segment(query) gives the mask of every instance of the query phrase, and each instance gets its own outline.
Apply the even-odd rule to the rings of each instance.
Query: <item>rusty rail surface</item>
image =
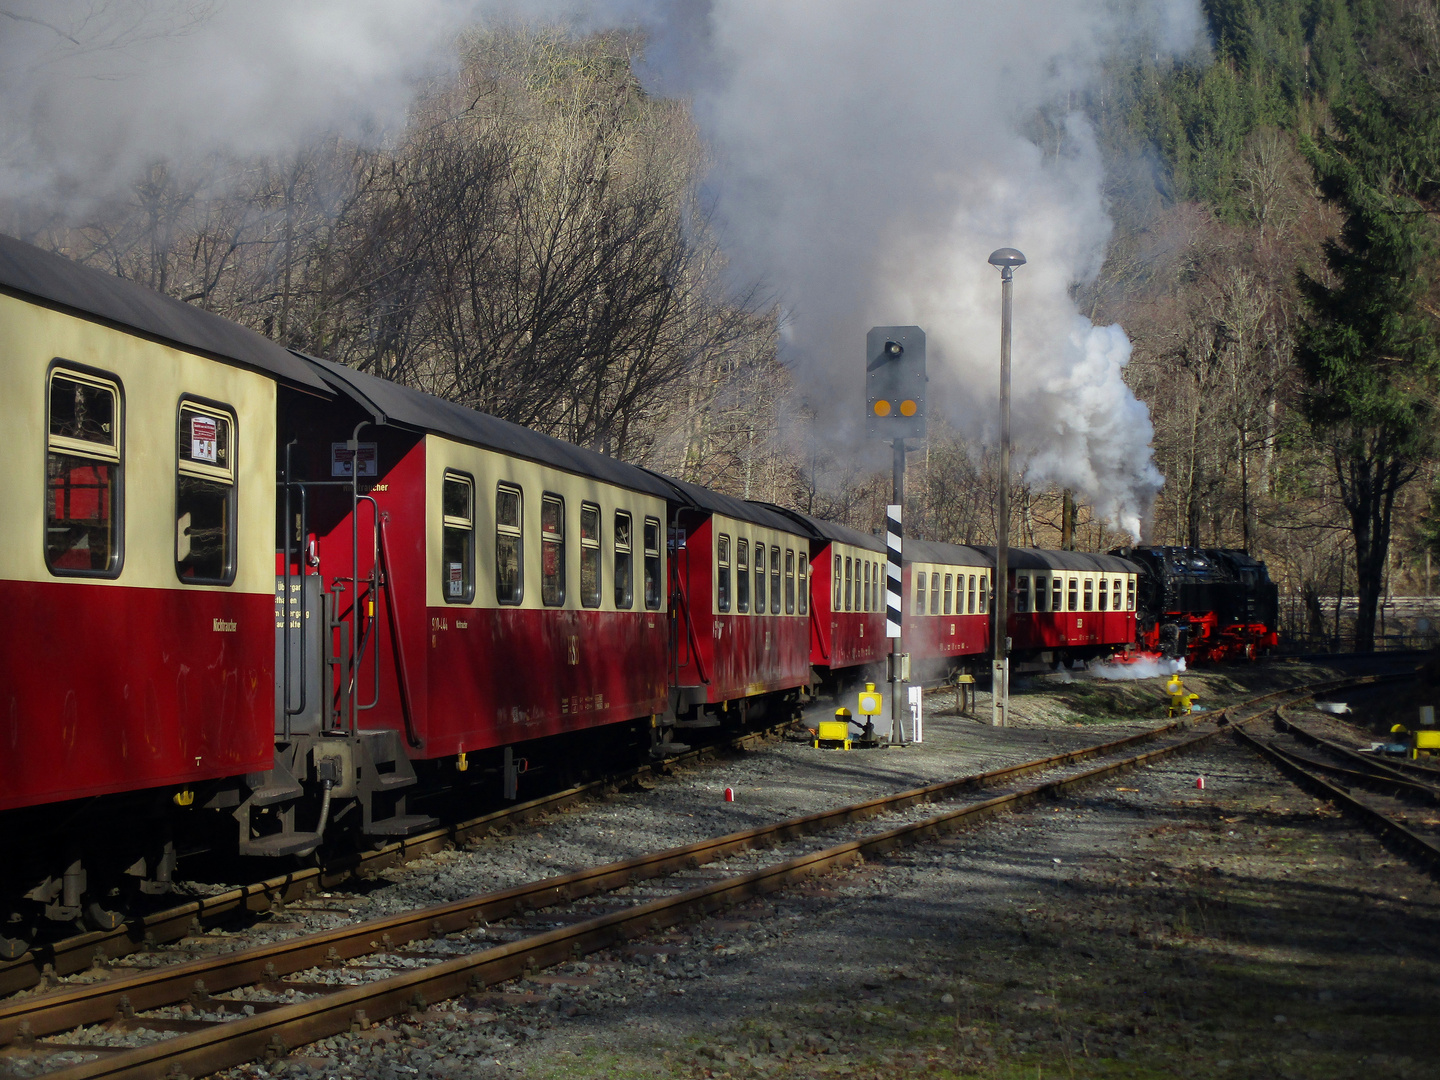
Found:
[[[204,1026],[138,1049],[72,1045],[64,1048],[102,1055],[98,1060],[46,1074],[58,1080],[204,1074],[296,1046],[568,960],[789,885],[896,847],[941,835],[1207,743],[1229,727],[1275,713],[1273,699],[1377,681],[1382,677],[1369,676],[1269,693],[1209,714],[1200,724],[1182,720],[1118,740],[917,789],[459,902],[253,949],[36,997],[0,1008],[0,1038],[19,1041],[188,999],[204,1003],[212,992],[263,982],[284,989],[279,976],[479,925],[480,921],[581,898],[702,864],[747,848],[766,847],[822,829],[957,795],[1173,735],[1178,741],[1067,777],[1034,785],[876,834],[789,859],[764,868],[529,937],[358,986],[339,987],[321,997],[292,1004],[228,1002],[263,1006],[258,1015]],[[1259,707],[1261,712],[1241,718],[1240,712]]]
[[[683,753],[662,762],[646,764],[365,851],[336,858],[322,866],[303,868],[206,897],[201,897],[128,921],[114,930],[86,932],[39,946],[16,960],[0,962],[0,997],[43,984],[49,977],[80,973],[100,962],[116,959],[164,942],[175,941],[240,912],[261,913],[325,889],[337,887],[352,878],[369,876],[386,868],[480,838],[498,826],[516,825],[594,798],[619,785],[649,776],[666,767],[692,764],[719,753],[744,748],[782,733],[792,725],[789,721]]]

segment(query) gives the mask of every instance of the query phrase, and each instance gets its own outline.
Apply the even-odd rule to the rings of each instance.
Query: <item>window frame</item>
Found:
[[[870,560],[863,560],[863,571],[864,583],[862,597],[863,595],[863,603],[860,610],[867,612],[871,610],[871,582],[872,568]]]
[[[1015,579],[1016,584],[1015,597],[1015,610],[1017,614],[1030,614],[1030,596],[1031,576],[1027,573],[1017,573]]]
[[[1038,573],[1033,576],[1033,611],[1037,613],[1045,613],[1048,609],[1049,588],[1047,576]]]
[[[1052,575],[1050,581],[1051,595],[1050,608],[1051,612],[1061,612],[1065,611],[1064,602],[1064,579],[1062,575]]]
[[[616,509],[612,517],[612,561],[615,580],[614,602],[617,610],[632,610],[634,606],[634,520],[632,512]],[[620,539],[621,533],[618,523],[622,518],[629,524],[624,534],[628,539],[622,543]],[[621,573],[621,557],[626,558],[625,573]]]
[[[736,537],[735,571],[736,611],[741,614],[750,613],[750,543],[748,538]]]
[[[927,615],[927,593],[928,571],[916,570],[912,572],[912,615]]]
[[[843,610],[843,598],[842,594],[843,584],[843,556],[837,552],[833,556],[834,566],[832,576],[832,612],[838,612]]]
[[[797,596],[798,614],[803,616],[809,614],[809,600],[808,591],[810,572],[808,551],[803,549],[797,552]]]
[[[49,573],[55,577],[115,580],[122,574],[125,560],[125,480],[126,396],[123,382],[118,375],[56,356],[47,367],[44,384],[44,441],[42,487],[44,508],[40,516],[42,558]],[[52,563],[48,539],[50,497],[49,459],[52,454],[85,458],[114,467],[115,477],[110,496],[110,530],[112,551],[108,566],[102,569],[58,567]],[[109,445],[72,437],[51,435],[51,413],[52,381],[58,375],[69,380],[110,390],[114,396],[114,438]]]
[[[1066,610],[1074,612],[1080,610],[1080,594],[1079,577],[1075,575],[1069,575],[1067,582],[1067,603]]]
[[[579,587],[581,607],[587,609],[599,609],[603,603],[603,518],[600,506],[596,502],[582,500],[580,504],[580,525],[577,537],[579,545],[580,564]],[[585,565],[587,552],[592,552],[595,566],[595,579],[593,603],[584,591],[585,579]],[[596,536],[592,539],[586,539],[585,534],[585,516],[588,511],[594,514]]]
[[[234,407],[226,403],[192,394],[181,394],[176,403],[176,479],[174,491],[175,503],[172,519],[178,528],[178,521],[181,479],[187,477],[228,485],[225,537],[226,564],[224,573],[218,577],[182,576],[178,557],[173,560],[177,580],[186,585],[233,586],[238,568],[238,513],[239,491],[237,458],[238,454],[238,416]],[[229,421],[229,465],[223,466],[184,460],[179,457],[178,444],[183,416],[187,406],[191,412]]]
[[[1105,612],[1109,610],[1109,583],[1107,577],[1101,576],[1098,580],[1097,594],[1096,598],[1097,610],[1101,612]]]
[[[473,604],[476,590],[476,527],[476,505],[477,487],[472,474],[446,467],[442,472],[440,507],[441,515],[441,558],[442,584],[441,593],[443,601],[450,604]],[[462,588],[460,596],[449,596],[445,549],[445,533],[453,529],[462,529],[469,534],[464,550]],[[445,513],[445,485],[452,482],[459,482],[468,486],[470,493],[470,513],[468,519]]]
[[[979,613],[984,614],[988,613],[988,607],[990,595],[993,591],[993,582],[991,574],[987,571],[979,574]]]
[[[930,583],[931,587],[931,593],[929,614],[935,616],[940,614],[941,594],[940,590],[941,576],[940,571],[932,571]]]
[[[495,561],[493,583],[497,604],[504,606],[519,606],[523,604],[525,593],[525,559],[524,536],[525,497],[523,487],[517,483],[502,480],[496,482],[495,541]],[[500,540],[502,536],[514,539],[517,562],[516,571],[516,587],[512,595],[502,596],[500,592],[500,568],[499,564]],[[502,493],[513,493],[516,497],[516,525],[501,524],[499,512],[499,501]]]
[[[852,594],[853,572],[852,557],[846,556],[844,560],[844,610],[848,612],[853,611],[853,598]]]
[[[665,601],[665,593],[663,551],[664,545],[663,525],[660,518],[647,514],[643,519],[641,545],[644,562],[643,566],[645,583],[647,587],[644,599],[645,610],[660,611]],[[649,571],[652,559],[655,567],[654,578],[656,588],[653,602],[648,590],[648,585],[651,578]],[[650,526],[654,527],[656,542],[652,549],[647,538]]]
[[[781,569],[782,564],[781,547],[773,542],[770,546],[770,570],[771,576],[770,585],[771,591],[769,611],[773,615],[780,615],[782,608],[781,585],[782,578]]]
[[[1094,592],[1094,579],[1088,575],[1083,578],[1082,589],[1082,597],[1083,611],[1090,612],[1095,610],[1094,605],[1095,601]]]
[[[563,609],[566,603],[567,589],[566,497],[562,494],[550,491],[542,491],[540,503],[541,587],[541,606]],[[559,549],[555,562],[557,580],[553,599],[546,599],[545,549],[547,544]],[[548,535],[557,539],[547,539],[545,524],[545,509],[548,504],[559,508],[559,530]]]
[[[1126,610],[1132,612],[1136,610],[1136,579],[1134,575],[1126,575],[1126,587],[1127,605]]]
[[[796,553],[793,548],[786,548],[784,562],[785,593],[784,608],[786,614],[796,614],[796,575],[795,571]]]
[[[729,613],[731,609],[730,585],[731,581],[731,539],[730,534],[717,534],[715,548],[716,581],[715,605],[717,613]]]

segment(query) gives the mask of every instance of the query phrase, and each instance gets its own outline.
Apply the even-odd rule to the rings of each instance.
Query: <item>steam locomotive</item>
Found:
[[[1196,662],[1217,662],[1240,659],[1252,660],[1273,650],[1278,644],[1278,588],[1269,576],[1266,564],[1237,549],[1156,546],[1115,549],[1112,553],[1140,566],[1140,615],[1137,641],[1142,649]]]

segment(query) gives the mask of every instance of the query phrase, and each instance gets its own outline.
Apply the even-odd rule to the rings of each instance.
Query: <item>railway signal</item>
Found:
[[[867,336],[866,359],[867,433],[869,437],[890,440],[924,438],[926,431],[925,395],[926,385],[925,333],[917,326],[878,326],[871,329]]]

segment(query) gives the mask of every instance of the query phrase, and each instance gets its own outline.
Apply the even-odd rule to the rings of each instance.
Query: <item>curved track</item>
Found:
[[[235,953],[31,997],[0,1007],[0,1040],[17,1053],[98,1055],[97,1059],[50,1072],[58,1080],[205,1074],[449,998],[574,958],[896,848],[972,826],[992,817],[1197,747],[1237,725],[1275,715],[1281,706],[1338,688],[1380,681],[1384,676],[1366,676],[1265,694],[1195,721],[1177,721],[1128,738],[905,792],[462,901]],[[148,1045],[126,1048],[67,1041],[62,1033],[99,1022],[121,1032],[147,1029]],[[879,814],[908,814],[910,819],[886,831],[806,842],[817,834],[841,832]],[[771,850],[767,865],[739,875],[703,867],[741,852]],[[961,804],[937,814],[919,814],[930,803],[961,800]],[[1028,775],[1054,769],[1063,775],[1038,783],[1020,783]],[[979,800],[966,797],[998,787],[1003,793]],[[1098,757],[1107,761],[1082,771],[1076,765]]]

